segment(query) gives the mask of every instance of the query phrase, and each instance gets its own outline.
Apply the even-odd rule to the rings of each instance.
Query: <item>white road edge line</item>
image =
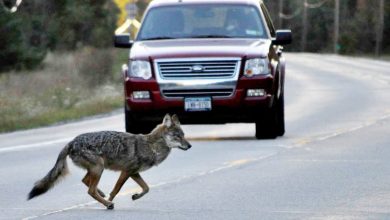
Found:
[[[338,132],[335,132],[317,137],[311,138],[310,138],[303,143],[298,143],[291,145],[291,148],[297,147],[301,147],[314,142],[324,141],[329,139],[360,130],[377,124],[383,121],[390,119],[390,114],[386,114],[381,117],[375,119],[348,129],[344,129]]]
[[[18,151],[26,149],[35,148],[40,148],[49,146],[55,144],[66,143],[72,140],[74,138],[63,138],[61,139],[37,143],[32,144],[18,145],[10,147],[8,147],[0,148],[0,154],[3,153],[7,152]]]

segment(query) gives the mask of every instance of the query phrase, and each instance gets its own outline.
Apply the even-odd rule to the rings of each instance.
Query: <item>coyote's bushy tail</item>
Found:
[[[54,184],[58,181],[60,177],[66,175],[68,172],[66,158],[68,154],[69,145],[67,145],[60,153],[56,162],[55,165],[44,178],[36,182],[33,188],[30,192],[28,196],[28,200],[29,200],[46,192],[53,187]]]

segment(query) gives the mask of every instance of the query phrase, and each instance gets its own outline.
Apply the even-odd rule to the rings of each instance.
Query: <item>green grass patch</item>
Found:
[[[388,55],[380,57],[381,60],[386,61],[390,61],[390,55]]]
[[[352,54],[350,55],[346,55],[349,56],[359,58],[371,59],[373,60],[390,61],[390,54],[384,54],[380,56],[379,57],[374,55],[375,54]]]

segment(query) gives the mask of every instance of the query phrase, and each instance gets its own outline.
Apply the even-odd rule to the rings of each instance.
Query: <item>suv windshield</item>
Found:
[[[142,27],[138,35],[138,40],[151,40],[164,39],[187,38],[268,38],[258,10],[254,6],[242,5],[227,5],[215,4],[213,5],[183,5],[163,7],[151,9],[144,20]]]

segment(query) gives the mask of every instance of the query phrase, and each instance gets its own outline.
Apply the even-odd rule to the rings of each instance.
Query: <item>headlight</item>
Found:
[[[151,78],[152,76],[150,63],[147,61],[130,61],[129,67],[130,65],[129,72],[129,77],[131,77],[142,78],[146,80]]]
[[[269,70],[268,61],[267,59],[255,58],[257,59],[250,59],[246,61],[244,75],[248,77],[251,77],[255,75],[264,75],[269,74]]]

